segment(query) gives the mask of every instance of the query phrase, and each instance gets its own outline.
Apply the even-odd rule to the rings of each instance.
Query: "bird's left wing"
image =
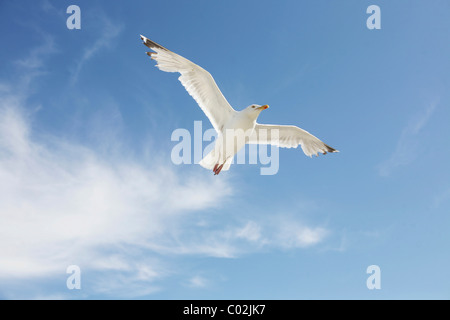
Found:
[[[272,125],[256,124],[254,132],[248,139],[248,143],[253,144],[269,144],[287,148],[296,148],[301,144],[302,149],[307,156],[318,155],[319,152],[325,154],[328,152],[339,152],[339,151],[329,146],[308,132],[296,126],[276,125]]]
[[[157,62],[157,67],[161,70],[167,72],[178,72],[182,75],[178,78],[188,92],[195,100],[206,115],[218,133],[222,131],[224,125],[228,120],[236,111],[232,108],[223,95],[209,72],[185,58],[169,50],[141,35],[144,44],[155,52],[147,52],[148,55]]]

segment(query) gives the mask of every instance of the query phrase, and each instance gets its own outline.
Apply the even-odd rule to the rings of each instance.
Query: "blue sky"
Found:
[[[38,1],[1,1],[0,6],[1,49],[0,58],[0,299],[57,299],[124,298],[163,299],[385,299],[450,298],[449,258],[450,150],[450,86],[449,1],[220,1]],[[202,120],[204,131],[212,125],[177,80],[177,75],[160,72],[146,54],[138,35],[142,34],[209,70],[231,105],[239,110],[253,103],[272,106],[260,115],[258,122],[299,125],[342,152],[310,159],[299,149],[280,149],[280,168],[276,175],[260,176],[260,165],[236,165],[217,176],[197,165],[173,165],[170,155],[175,143],[169,138],[177,127],[193,131],[194,120]],[[66,8],[73,3],[81,7],[81,30],[66,29]],[[81,270],[81,290],[66,289],[66,267],[77,264]],[[366,8],[373,3],[381,7],[381,30],[368,30]],[[368,290],[366,267],[377,264],[381,270],[381,290]]]

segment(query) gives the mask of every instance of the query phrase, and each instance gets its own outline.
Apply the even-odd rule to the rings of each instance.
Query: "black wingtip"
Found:
[[[170,51],[164,47],[160,45],[155,42],[154,42],[142,35],[140,35],[141,40],[142,40],[144,45],[145,45],[151,49],[152,49],[156,48],[165,50]]]
[[[339,152],[339,151],[333,148],[326,144],[325,143],[326,150],[325,155],[328,151],[328,153],[334,153]]]

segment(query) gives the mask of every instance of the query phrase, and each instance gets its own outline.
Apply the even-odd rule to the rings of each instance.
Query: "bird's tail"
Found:
[[[218,154],[214,148],[213,150],[204,157],[199,163],[202,167],[207,168],[205,169],[213,170],[216,165],[217,164],[221,165],[223,163],[218,163],[221,162],[220,156]],[[230,167],[233,159],[231,156],[230,158],[226,160],[222,168],[222,171],[228,171]]]

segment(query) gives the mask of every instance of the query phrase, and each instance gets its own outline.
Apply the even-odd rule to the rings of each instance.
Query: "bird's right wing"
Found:
[[[146,53],[153,59],[157,61],[157,67],[161,70],[167,72],[178,72],[182,75],[178,78],[188,92],[195,100],[206,115],[218,133],[222,131],[224,125],[228,120],[236,111],[232,108],[223,95],[209,72],[185,58],[169,50],[141,35],[144,44],[155,52]]]
[[[269,144],[287,148],[296,148],[301,144],[302,149],[307,156],[318,155],[319,151],[324,154],[328,153],[339,152],[339,151],[329,146],[308,132],[296,126],[276,125],[272,125],[256,124],[254,132],[249,138],[248,143],[253,144]]]

